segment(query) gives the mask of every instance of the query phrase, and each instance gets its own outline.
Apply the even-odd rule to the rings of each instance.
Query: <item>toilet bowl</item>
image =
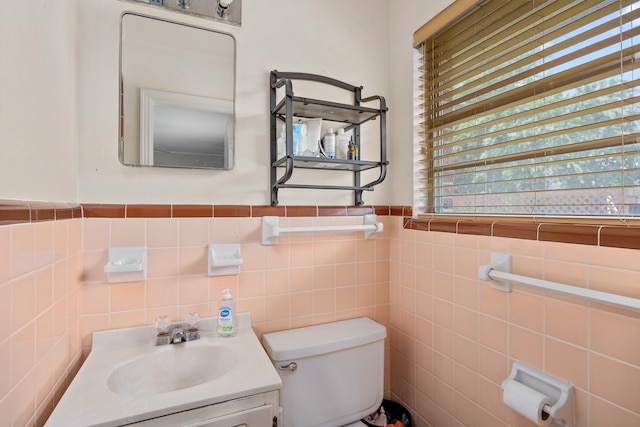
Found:
[[[384,390],[384,340],[386,336],[385,327],[366,317],[266,334],[262,337],[262,344],[279,374],[283,384],[280,393],[281,419],[279,425],[285,427],[360,427],[365,426],[359,420],[377,410],[382,402]]]

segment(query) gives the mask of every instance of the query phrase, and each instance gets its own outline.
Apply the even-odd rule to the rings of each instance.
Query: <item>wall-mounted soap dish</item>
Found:
[[[113,283],[137,281],[146,280],[147,262],[147,251],[146,247],[112,247],[108,249],[108,261],[104,268],[109,283]]]
[[[240,251],[240,244],[232,243],[234,244],[209,244],[208,249],[208,276],[233,275],[240,273],[240,266],[243,261]]]

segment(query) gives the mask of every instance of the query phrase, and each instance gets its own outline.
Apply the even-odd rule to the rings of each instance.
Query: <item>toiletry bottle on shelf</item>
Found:
[[[336,140],[335,135],[332,128],[329,128],[327,132],[324,137],[324,151],[327,158],[336,158]]]
[[[350,160],[358,160],[358,152],[356,144],[351,140],[350,139],[347,158]]]
[[[293,149],[293,155],[297,156],[300,155],[303,150],[301,148],[302,128],[302,124],[300,123],[294,123],[293,126],[293,139],[292,143]]]
[[[281,131],[280,137],[277,140],[277,159],[279,159],[285,156],[286,154],[286,140],[285,131],[285,127],[283,124]]]
[[[220,336],[226,337],[236,335],[238,326],[236,320],[234,303],[229,289],[225,289],[223,292],[223,297],[219,303],[218,318],[217,331]]]
[[[343,128],[340,128],[336,137],[336,159],[348,159],[348,154],[350,139],[350,135],[346,134]]]
[[[300,136],[299,151],[296,155],[300,156],[304,156],[305,154],[308,150],[309,141],[308,134],[308,127],[306,123],[305,122],[301,122]]]

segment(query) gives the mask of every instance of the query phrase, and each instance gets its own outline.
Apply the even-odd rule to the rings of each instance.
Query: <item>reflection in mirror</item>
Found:
[[[233,165],[235,113],[234,108],[235,41],[231,35],[133,14],[124,14],[122,18],[121,47],[121,76],[120,161],[127,165],[219,169],[231,169]]]
[[[181,166],[203,168],[229,169],[228,163],[232,161],[232,155],[225,155],[225,148],[232,146],[231,142],[233,127],[233,105],[231,101],[179,94],[141,88],[140,129],[140,165],[147,165],[177,167]]]

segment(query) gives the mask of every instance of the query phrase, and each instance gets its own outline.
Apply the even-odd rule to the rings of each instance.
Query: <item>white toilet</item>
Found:
[[[386,328],[367,317],[354,319],[272,333],[263,334],[262,342],[281,378],[283,384],[280,394],[281,418],[279,427],[312,427],[365,426],[359,420],[377,410],[383,400],[384,384],[384,340],[386,336]]]

